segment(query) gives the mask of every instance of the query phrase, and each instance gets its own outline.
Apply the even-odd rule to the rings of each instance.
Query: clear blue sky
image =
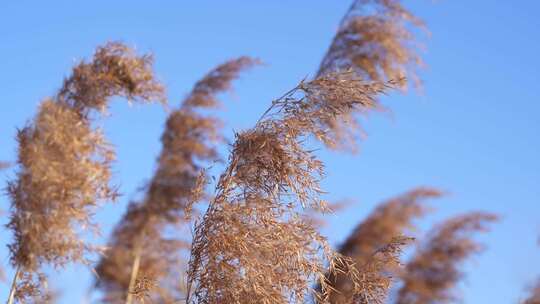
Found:
[[[469,275],[459,289],[465,303],[515,303],[523,292],[523,288],[540,274],[540,250],[535,243],[540,230],[540,123],[539,119],[540,23],[538,1],[441,0],[437,1],[407,1],[411,10],[426,21],[432,33],[424,57],[427,64],[421,75],[425,83],[423,93],[393,94],[384,100],[392,111],[391,115],[372,115],[363,123],[370,136],[362,143],[359,155],[323,153],[330,174],[324,183],[331,199],[354,198],[359,202],[344,212],[332,216],[330,226],[324,230],[334,245],[342,241],[357,222],[367,215],[379,201],[418,185],[432,185],[451,192],[450,197],[432,202],[438,210],[420,223],[425,228],[448,216],[472,210],[493,211],[504,217],[490,233],[480,238],[488,249],[465,265]],[[77,60],[91,55],[94,47],[108,40],[120,40],[141,50],[155,53],[157,74],[166,83],[172,104],[179,101],[197,79],[216,64],[241,54],[262,58],[268,65],[252,71],[235,84],[235,94],[226,97],[226,111],[222,115],[228,133],[251,126],[272,99],[314,72],[350,1],[229,1],[178,1],[146,3],[139,1],[3,1],[0,5],[0,103],[0,160],[14,161],[16,156],[15,130],[32,117],[41,99],[54,93]],[[105,206],[97,215],[106,236],[123,211],[127,200],[152,172],[166,113],[158,106],[130,107],[116,101],[103,125],[118,151],[118,161],[114,167],[115,177],[125,195],[118,204]],[[91,282],[91,276],[85,267],[68,267],[51,281],[63,294],[61,303],[80,303]],[[0,231],[0,262],[6,267],[9,259],[4,244],[10,240],[10,234]],[[0,173],[0,182],[4,183],[14,173],[9,170]],[[0,284],[0,302],[6,298],[7,284]],[[0,209],[8,210],[8,199],[2,196]]]

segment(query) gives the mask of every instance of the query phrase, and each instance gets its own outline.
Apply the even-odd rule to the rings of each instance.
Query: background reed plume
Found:
[[[472,233],[486,231],[489,223],[494,221],[498,218],[493,214],[478,212],[473,212],[455,217],[445,221],[431,231],[428,238],[419,248],[412,259],[406,265],[402,278],[403,284],[398,293],[396,303],[401,304],[448,303],[457,301],[454,288],[463,275],[459,268],[465,259],[483,249],[472,237]]]
[[[128,292],[143,300],[149,298],[158,303],[174,303],[182,294],[182,270],[183,262],[180,250],[189,247],[190,236],[185,226],[190,215],[193,201],[208,197],[204,193],[206,184],[202,175],[203,168],[219,158],[216,145],[223,142],[218,128],[220,124],[216,118],[204,116],[196,112],[197,108],[215,108],[220,104],[215,95],[230,88],[231,82],[244,70],[259,62],[246,56],[229,61],[215,68],[196,84],[179,108],[169,114],[162,137],[162,150],[157,162],[157,170],[146,188],[144,200],[130,202],[126,213],[113,233],[110,246],[97,268],[98,278],[96,284],[105,294],[103,302],[122,303],[125,299]],[[173,236],[166,236],[166,228],[177,230]],[[150,285],[143,286],[145,279]]]
[[[91,62],[82,62],[73,68],[71,76],[66,79],[57,95],[42,102],[34,119],[18,132],[17,137],[19,145],[16,178],[8,183],[8,191],[11,201],[11,215],[8,227],[13,231],[14,241],[9,245],[12,266],[17,269],[11,294],[20,300],[28,296],[34,296],[46,290],[45,277],[40,271],[42,264],[51,264],[56,267],[63,266],[69,262],[88,262],[86,254],[97,249],[80,238],[81,231],[96,228],[91,217],[92,211],[102,202],[115,199],[117,191],[109,184],[111,163],[114,158],[114,152],[100,130],[92,127],[92,111],[104,112],[111,96],[121,96],[140,103],[163,99],[163,88],[154,78],[151,68],[152,60],[150,56],[138,56],[129,48],[119,43],[109,43],[98,47]]]
[[[386,293],[390,286],[391,277],[395,274],[398,261],[395,249],[400,249],[409,242],[401,236],[408,234],[413,227],[413,220],[424,215],[427,209],[423,201],[427,199],[440,197],[442,194],[438,189],[424,187],[415,189],[391,199],[377,207],[368,218],[359,224],[339,248],[339,253],[352,259],[359,272],[363,274],[369,274],[374,289],[378,290],[373,300],[365,303],[373,302],[378,303],[386,298]],[[328,273],[327,278],[333,289],[330,295],[331,303],[350,303],[354,298],[354,284],[348,277],[340,273]],[[402,246],[392,246],[397,243]]]

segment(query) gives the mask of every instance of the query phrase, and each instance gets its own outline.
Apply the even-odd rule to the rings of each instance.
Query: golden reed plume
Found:
[[[402,276],[403,285],[398,292],[396,303],[401,304],[412,304],[447,303],[455,301],[454,288],[463,275],[459,267],[467,258],[481,250],[482,246],[472,239],[472,233],[486,231],[489,223],[498,219],[495,215],[481,212],[471,212],[445,221],[431,231],[427,240],[419,248],[412,259],[407,263]]]
[[[13,231],[14,240],[9,246],[12,264],[17,270],[13,282],[9,301],[35,296],[44,290],[45,276],[39,270],[44,263],[59,267],[73,261],[87,263],[86,254],[98,249],[80,239],[81,231],[96,228],[91,217],[92,212],[102,202],[116,199],[116,190],[109,185],[111,163],[114,158],[114,152],[100,130],[92,127],[91,111],[104,112],[111,97],[120,96],[136,102],[148,102],[154,100],[163,100],[163,88],[155,79],[152,72],[152,58],[148,56],[138,56],[129,48],[119,43],[109,43],[98,48],[90,62],[82,62],[73,68],[72,75],[65,80],[57,95],[42,102],[34,119],[18,132],[17,137],[19,145],[16,178],[9,182],[8,189],[12,211],[8,226]]]
[[[386,297],[392,278],[396,271],[395,267],[399,265],[399,254],[402,247],[410,243],[410,239],[402,236],[414,228],[413,221],[417,218],[423,216],[427,210],[423,200],[440,197],[442,193],[437,189],[425,187],[420,187],[386,201],[379,206],[365,220],[358,225],[338,249],[341,254],[350,258],[354,261],[359,272],[366,277],[366,285],[370,286],[367,293],[362,296],[365,303],[382,303]],[[337,274],[328,274],[327,278],[333,289],[330,295],[330,303],[349,303],[355,298],[353,284],[347,276],[337,272]]]

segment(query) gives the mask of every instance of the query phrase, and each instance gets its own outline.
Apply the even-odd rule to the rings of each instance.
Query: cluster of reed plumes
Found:
[[[377,104],[375,97],[386,90],[387,85],[376,83],[365,83],[350,72],[340,73],[331,73],[307,82],[302,82],[283,96],[275,100],[253,129],[237,134],[227,167],[218,181],[216,194],[201,222],[196,226],[188,272],[188,301],[193,300],[199,303],[241,303],[248,299],[257,303],[300,303],[304,301],[314,279],[321,285],[321,292],[314,293],[318,299],[325,300],[329,290],[323,274],[327,271],[344,271],[356,284],[356,293],[363,293],[360,276],[349,259],[334,252],[317,230],[301,217],[302,209],[308,207],[322,211],[326,211],[326,203],[321,199],[319,181],[324,172],[322,162],[304,146],[308,136],[313,136],[324,143],[334,144],[334,140],[324,128],[324,120],[339,119],[341,114],[360,108],[368,109]],[[331,263],[328,270],[325,263]]]
[[[344,255],[352,258],[360,270],[365,267],[369,267],[380,258],[388,258],[381,249],[397,240],[408,241],[402,245],[410,243],[411,239],[403,239],[403,235],[413,228],[413,219],[423,215],[427,208],[420,201],[424,199],[437,197],[441,195],[439,190],[428,188],[418,188],[382,204],[365,220],[358,225],[340,247],[339,252]],[[377,299],[384,299],[386,290],[390,287],[391,279],[390,273],[399,269],[399,261],[394,254],[390,260],[380,263],[378,271],[372,272],[373,280],[383,293],[378,293],[373,302],[377,303]],[[331,294],[331,303],[346,303],[353,295],[352,282],[346,277],[340,274],[336,275],[329,273],[326,278],[334,286],[334,290]]]
[[[11,294],[20,300],[30,296],[36,296],[43,291],[45,277],[40,271],[42,264],[49,264],[60,267],[71,261],[87,263],[86,253],[100,249],[83,241],[80,235],[82,231],[96,228],[90,215],[101,202],[115,199],[117,195],[115,188],[109,185],[111,163],[114,158],[114,151],[99,129],[92,127],[93,111],[104,112],[111,97],[121,96],[137,102],[146,102],[163,99],[163,88],[155,79],[151,70],[152,58],[147,56],[138,56],[130,49],[120,43],[110,43],[98,48],[91,62],[82,62],[75,67],[56,95],[43,101],[34,119],[17,132],[19,146],[16,178],[8,183],[8,191],[12,204],[12,211],[8,225],[13,232],[15,240],[9,245],[12,265],[17,269]]]
[[[216,118],[203,116],[195,112],[196,108],[216,108],[219,104],[216,94],[229,88],[231,82],[243,70],[257,64],[257,60],[246,57],[242,57],[227,62],[217,67],[196,84],[191,93],[185,98],[180,107],[169,114],[162,138],[162,149],[155,174],[146,188],[146,195],[142,201],[132,201],[129,205],[126,213],[113,233],[111,244],[97,267],[98,280],[96,284],[105,293],[104,302],[121,303],[127,290],[137,298],[150,297],[168,303],[179,296],[175,285],[170,286],[166,283],[179,277],[182,264],[180,250],[189,248],[189,238],[178,232],[175,238],[166,237],[163,232],[169,226],[178,229],[189,222],[192,204],[196,201],[206,198],[203,165],[218,159],[215,145],[223,141],[218,131],[219,122]],[[152,281],[156,284],[155,288],[136,288],[137,282],[142,282],[145,278]]]
[[[7,303],[54,302],[54,291],[48,290],[43,267],[49,265],[59,268],[73,262],[86,264],[96,272],[94,287],[103,303],[345,303],[384,303],[395,285],[395,303],[447,303],[455,300],[454,287],[463,275],[460,266],[464,260],[482,248],[473,238],[473,233],[485,230],[496,217],[486,213],[471,213],[447,220],[418,242],[416,252],[408,262],[401,261],[401,251],[414,242],[415,221],[431,209],[423,201],[442,196],[442,192],[433,188],[421,187],[383,203],[364,221],[359,224],[339,248],[333,249],[315,224],[313,212],[331,212],[320,183],[325,174],[325,166],[315,153],[318,146],[341,150],[354,150],[360,134],[360,115],[381,109],[380,96],[391,90],[407,87],[406,79],[416,79],[415,69],[421,64],[411,26],[423,28],[423,23],[403,7],[399,0],[356,0],[346,14],[331,45],[314,78],[305,79],[271,103],[252,128],[236,133],[225,168],[215,183],[215,191],[209,191],[208,168],[221,159],[217,147],[226,143],[219,120],[207,112],[219,105],[218,94],[228,90],[241,72],[260,63],[257,59],[242,57],[223,63],[204,76],[178,106],[169,112],[161,139],[162,146],[154,174],[144,187],[142,198],[132,200],[105,247],[84,242],[83,232],[98,230],[91,216],[102,203],[117,199],[117,191],[110,181],[114,150],[93,122],[107,109],[110,97],[118,96],[137,102],[166,102],[164,89],[153,74],[151,56],[137,54],[121,43],[109,43],[98,48],[92,60],[77,64],[56,95],[43,101],[34,119],[17,133],[19,150],[15,176],[7,186],[12,206],[8,227],[13,233],[13,242],[9,245],[12,266],[16,271]],[[538,303],[537,288],[526,303]],[[100,254],[97,266],[88,258]]]

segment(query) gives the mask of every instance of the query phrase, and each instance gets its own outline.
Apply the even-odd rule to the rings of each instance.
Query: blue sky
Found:
[[[458,291],[465,303],[515,303],[523,293],[524,287],[540,274],[540,250],[535,243],[540,231],[540,152],[539,89],[540,51],[538,1],[441,1],[407,1],[408,8],[425,20],[431,32],[423,57],[428,66],[420,73],[424,83],[423,92],[394,93],[384,99],[392,113],[370,115],[363,123],[369,135],[356,156],[322,151],[321,156],[327,163],[328,176],[324,183],[330,199],[352,198],[358,203],[345,211],[331,216],[329,226],[324,230],[333,244],[338,244],[380,201],[419,185],[433,185],[451,193],[448,197],[432,202],[437,211],[420,222],[422,231],[446,217],[473,210],[493,211],[503,217],[491,232],[478,238],[487,246],[486,251],[466,264],[468,275]],[[97,45],[109,40],[120,40],[142,52],[152,51],[156,58],[156,72],[166,85],[172,105],[179,102],[196,80],[212,67],[232,57],[249,55],[261,58],[267,65],[252,70],[236,83],[234,94],[225,96],[226,106],[220,115],[227,123],[226,134],[252,126],[272,98],[280,95],[306,76],[314,73],[350,1],[206,1],[156,1],[152,4],[135,1],[92,1],[76,3],[72,1],[3,1],[0,5],[0,55],[1,61],[0,84],[0,160],[14,161],[16,157],[15,130],[32,117],[41,99],[54,93],[77,60],[90,56]],[[160,148],[159,140],[166,114],[160,106],[130,106],[116,101],[111,108],[111,116],[101,122],[118,153],[118,161],[114,167],[116,181],[125,195],[116,205],[108,204],[96,214],[104,230],[103,241],[125,208],[126,202],[152,173],[155,158]],[[83,266],[73,266],[54,276],[51,283],[62,291],[61,303],[80,303],[91,284],[91,275]],[[10,241],[10,233],[1,231],[0,263],[7,267],[8,257],[4,244]],[[14,173],[9,170],[0,173],[0,182],[5,183]],[[9,210],[8,198],[0,197],[0,210]],[[0,298],[6,298],[8,285],[0,283]]]

